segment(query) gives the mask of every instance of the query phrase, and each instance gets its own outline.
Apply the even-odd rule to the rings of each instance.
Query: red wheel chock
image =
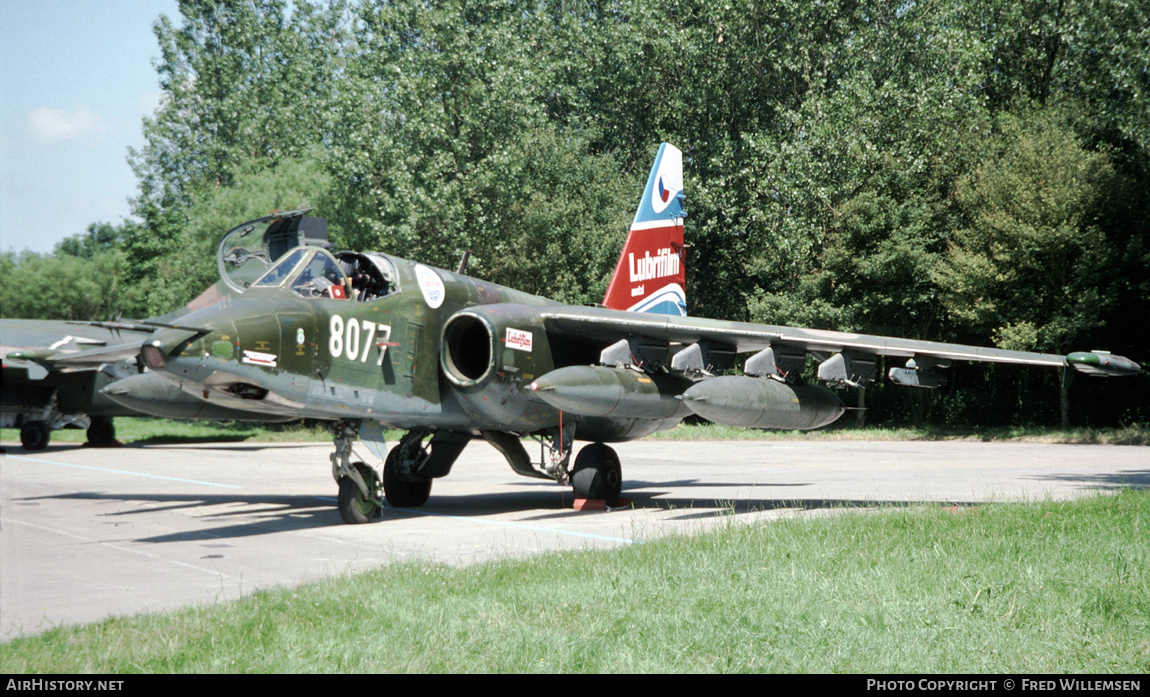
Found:
[[[629,498],[620,498],[615,506],[608,507],[606,501],[602,499],[586,499],[576,498],[573,504],[573,510],[580,511],[598,511],[611,510],[623,508],[630,508],[632,503]]]

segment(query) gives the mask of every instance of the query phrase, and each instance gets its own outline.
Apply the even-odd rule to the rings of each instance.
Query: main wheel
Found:
[[[621,494],[622,484],[621,466],[617,455],[613,449],[601,443],[594,443],[583,448],[577,455],[571,476],[575,499],[604,499],[609,506],[617,504]]]
[[[428,500],[433,480],[422,478],[402,477],[399,471],[402,456],[401,451],[401,446],[396,446],[390,452],[385,462],[383,480],[385,498],[390,505],[397,507],[416,507],[421,506]]]
[[[93,447],[109,447],[117,445],[115,427],[111,418],[103,417],[93,417],[87,432],[88,444]]]
[[[341,516],[346,523],[353,524],[359,524],[366,523],[380,515],[380,507],[373,499],[366,497],[352,478],[344,476],[339,480],[338,506]],[[361,462],[352,463],[374,496],[378,489],[379,479],[374,469]]]
[[[48,445],[50,438],[50,430],[45,422],[39,421],[31,421],[24,425],[20,432],[20,437],[22,445],[26,450],[33,451],[44,450]]]

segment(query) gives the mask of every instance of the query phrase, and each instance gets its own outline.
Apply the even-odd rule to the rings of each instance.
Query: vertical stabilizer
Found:
[[[660,147],[625,244],[602,304],[613,309],[684,316],[686,312],[683,221],[686,215],[683,208],[682,152],[673,146],[664,142]]]

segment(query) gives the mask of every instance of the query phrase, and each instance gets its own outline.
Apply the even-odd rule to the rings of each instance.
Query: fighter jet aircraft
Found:
[[[1042,354],[828,331],[685,317],[681,152],[665,143],[659,151],[602,307],[571,306],[383,253],[331,252],[306,246],[292,250],[239,296],[181,319],[181,328],[158,329],[140,348],[144,365],[188,393],[231,409],[333,421],[335,451],[330,457],[342,519],[353,524],[376,518],[385,500],[392,506],[419,506],[428,499],[433,480],[447,475],[470,440],[480,437],[499,449],[515,472],[572,486],[577,499],[619,500],[622,483],[620,460],[608,443],[629,440],[672,427],[691,413],[721,424],[768,429],[815,429],[839,419],[845,406],[831,389],[801,379],[808,354],[818,360],[817,380],[833,385],[860,385],[874,380],[879,355],[906,362],[888,371],[896,384],[929,388],[945,383],[941,372],[954,361],[983,361],[1068,368],[1100,376],[1139,373],[1136,362],[1106,353]],[[387,456],[381,472],[351,457],[357,435],[371,446],[381,446],[381,426],[407,431]],[[540,460],[534,462],[521,441],[527,436],[542,443]],[[741,375],[726,375],[740,354],[748,354]],[[590,441],[570,463],[574,440]]]
[[[216,259],[222,278],[182,309],[154,319],[94,322],[0,319],[0,361],[3,389],[0,399],[0,428],[19,428],[22,446],[29,451],[47,448],[51,432],[64,427],[86,428],[90,446],[115,445],[114,416],[160,416],[169,418],[250,421],[283,421],[292,418],[233,409],[205,401],[138,367],[139,345],[158,328],[177,327],[180,316],[211,306],[228,296],[244,292],[246,283],[261,276],[281,255],[300,245],[328,245],[326,220],[306,215],[310,208],[276,213],[243,223],[222,236]]]

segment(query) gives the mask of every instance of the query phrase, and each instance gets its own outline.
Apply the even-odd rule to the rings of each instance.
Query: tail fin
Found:
[[[673,146],[664,142],[660,147],[629,233],[602,304],[612,309],[686,316],[683,220],[686,215],[683,208],[682,152]]]

